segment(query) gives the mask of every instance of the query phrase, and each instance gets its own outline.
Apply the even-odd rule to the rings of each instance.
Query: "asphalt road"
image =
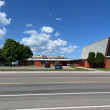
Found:
[[[85,72],[87,73],[27,73],[0,73],[0,110],[21,110],[29,110],[57,110],[106,110],[110,110],[110,73],[89,73]]]

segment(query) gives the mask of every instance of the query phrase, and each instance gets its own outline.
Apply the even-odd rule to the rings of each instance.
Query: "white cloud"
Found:
[[[33,30],[27,30],[29,31],[25,31],[24,34],[29,34],[34,35],[32,34],[37,34],[37,31]]]
[[[2,29],[0,29],[0,39],[3,39],[6,34],[7,31],[5,27]]]
[[[41,28],[41,32],[50,33],[51,33],[55,30],[51,27],[47,26],[44,26]]]
[[[1,26],[0,33],[0,39],[3,39],[6,34],[7,31],[6,26],[10,24],[11,22],[11,18],[9,18],[8,20],[7,15],[5,12],[1,12],[0,10],[0,28]],[[0,0],[0,8],[5,5],[5,1]]]
[[[11,19],[9,18],[10,19],[5,18],[7,17],[6,13],[2,12],[0,12],[0,24],[3,26],[5,26],[11,23]]]
[[[0,8],[5,5],[5,1],[2,1],[0,0]]]
[[[59,18],[56,18],[56,20],[61,21],[63,19]]]
[[[66,46],[67,48],[68,42],[58,38],[54,40],[51,39],[52,35],[52,33],[50,35],[49,31],[50,32],[49,30],[47,34],[47,31],[42,31],[42,30],[39,32],[38,32],[35,30],[27,30],[29,31],[25,31],[24,33],[29,35],[29,37],[25,37],[21,40],[21,44],[22,43],[25,45],[31,46],[30,47],[34,53],[41,54],[48,54],[61,53],[60,51],[62,50],[63,54],[65,52],[63,51]],[[74,51],[73,47],[69,46],[71,47],[68,47],[69,51],[71,50],[71,53],[73,49]],[[66,50],[65,53],[68,53]],[[51,26],[50,28],[52,28]],[[54,31],[50,31],[52,32]]]
[[[27,27],[32,27],[34,25],[30,24],[26,24]]]
[[[60,36],[60,34],[61,33],[57,32],[55,33],[55,37]]]
[[[74,51],[74,50],[78,48],[78,46],[74,45],[76,46],[72,46],[60,48],[60,52],[63,53],[70,53]]]

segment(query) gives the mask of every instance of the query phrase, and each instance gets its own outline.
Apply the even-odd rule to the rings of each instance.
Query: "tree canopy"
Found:
[[[87,60],[90,64],[90,65],[92,68],[95,64],[95,67],[103,67],[104,62],[104,58],[105,58],[103,54],[98,52],[97,52],[96,56],[94,52],[90,52],[88,56]]]
[[[98,52],[97,51],[96,58],[96,62],[97,64],[104,63],[104,58],[105,58],[103,54]]]
[[[4,61],[4,57],[2,51],[2,49],[0,49],[0,61]]]
[[[13,62],[19,60],[17,61],[24,60],[25,60],[32,56],[33,54],[31,50],[28,46],[23,46],[25,45],[21,44],[18,42],[12,39],[6,39],[6,42],[5,42],[3,47],[0,51],[2,51],[2,55],[4,56],[5,61],[9,63],[9,62]]]
[[[89,52],[89,54],[87,60],[88,62],[92,64],[95,63],[95,53],[93,52]]]

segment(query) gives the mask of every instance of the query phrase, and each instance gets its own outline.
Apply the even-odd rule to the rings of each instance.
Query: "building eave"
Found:
[[[73,61],[75,59],[27,59],[27,61]]]
[[[87,60],[85,59],[33,59],[30,58],[26,60],[29,61],[76,61],[83,60]]]

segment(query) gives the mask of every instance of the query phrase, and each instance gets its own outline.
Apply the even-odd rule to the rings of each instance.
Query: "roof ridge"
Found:
[[[98,42],[102,41],[108,38],[109,40],[110,37],[107,37],[101,40],[99,40],[93,43],[87,45],[83,47],[83,48],[94,44]]]

